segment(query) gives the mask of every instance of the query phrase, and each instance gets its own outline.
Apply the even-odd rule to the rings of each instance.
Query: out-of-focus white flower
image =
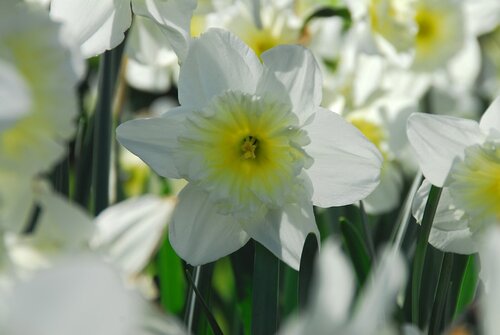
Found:
[[[95,219],[96,231],[90,242],[91,248],[100,250],[106,258],[119,266],[125,273],[134,274],[139,274],[148,263],[159,244],[163,240],[165,230],[173,212],[176,202],[174,198],[161,198],[151,195],[129,199],[106,209]]]
[[[128,57],[127,59],[126,78],[128,83],[135,88],[151,92],[166,92],[177,80],[179,68],[177,57],[170,44],[167,38],[158,25],[153,21],[144,17],[136,17],[132,26],[128,40],[126,53]]]
[[[62,196],[52,191],[46,183],[38,183],[34,192],[33,207],[29,213],[37,206],[39,210],[34,232],[26,235],[7,233],[5,240],[8,252],[20,275],[29,277],[32,271],[48,267],[62,257],[78,254],[92,250],[99,253],[106,260],[111,262],[123,272],[130,281],[136,279],[147,265],[165,234],[165,230],[170,220],[175,204],[175,198],[161,198],[151,195],[133,198],[109,207],[93,220],[79,207],[70,203]],[[25,230],[26,220],[20,223],[12,223],[12,226],[20,227],[18,231]]]
[[[355,290],[354,283],[355,283],[354,272],[350,263],[342,253],[339,244],[329,240],[324,243],[315,267],[315,274],[307,309],[296,317],[288,321],[279,333],[284,335],[313,334],[321,335],[332,334],[352,335],[365,334],[379,335],[383,329],[389,325],[392,311],[396,304],[396,295],[404,286],[406,279],[406,270],[403,258],[396,250],[387,249],[382,253],[379,264],[372,269],[372,273],[366,285],[357,302],[353,302]]]
[[[52,0],[51,7],[51,16],[56,20],[63,22],[70,33],[79,43],[84,56],[91,57],[113,48],[123,40],[125,31],[130,27],[133,13],[137,15],[149,17],[157,23],[165,33],[181,61],[184,57],[189,46],[190,34],[190,22],[193,11],[196,6],[196,0],[127,0],[123,1],[105,0]]]
[[[500,23],[500,2],[495,0],[465,0],[464,3],[465,12],[468,19],[468,26],[472,33],[476,36],[490,32],[496,28],[497,28]]]
[[[281,1],[263,1],[261,5],[257,7],[259,9],[260,21],[260,27],[256,22],[248,8],[241,3],[237,3],[229,11],[225,13],[226,17],[223,24],[219,25],[235,34],[240,38],[259,56],[264,52],[278,45],[285,44],[298,44],[301,34],[302,20],[297,17],[288,3]]]
[[[215,260],[240,248],[252,237],[294,268],[298,268],[303,243],[309,232],[319,233],[314,221],[311,203],[324,207],[351,203],[367,196],[377,184],[380,171],[381,155],[358,131],[334,113],[318,107],[321,97],[321,77],[313,57],[307,50],[297,46],[279,46],[262,54],[263,65],[251,49],[231,33],[217,29],[212,29],[193,41],[180,73],[179,86],[180,107],[171,110],[156,118],[128,121],[117,128],[118,139],[127,148],[139,156],[162,176],[173,178],[185,178],[189,183],[179,195],[179,200],[169,232],[172,245],[179,255],[192,264],[201,264]]]
[[[403,96],[381,86],[389,64],[379,55],[368,55],[357,52],[356,40],[355,36],[348,36],[341,45],[342,50],[335,71],[325,69],[329,77],[325,81],[323,90],[324,94],[323,103],[334,111],[342,115],[362,132],[370,141],[376,145],[384,157],[379,186],[363,201],[366,211],[371,214],[378,214],[392,210],[399,205],[401,189],[403,185],[403,172],[414,173],[416,163],[408,158],[409,145],[406,137],[405,128],[408,116],[417,109],[417,102],[415,98]]]
[[[3,332],[13,335],[29,334],[48,335],[65,335],[69,334],[80,335],[141,335],[161,333],[170,335],[187,333],[177,321],[162,316],[130,289],[125,287],[119,272],[95,256],[89,255],[72,256],[57,262],[52,268],[39,271],[29,280],[16,282],[9,290],[0,291],[1,300],[0,307],[0,326]]]
[[[433,185],[444,188],[431,233],[430,242],[436,247],[444,251],[469,254],[477,251],[477,237],[486,227],[500,222],[500,96],[492,103],[479,122],[446,116],[415,114],[410,117],[408,124],[408,138],[415,151],[417,159],[425,177]],[[413,213],[419,222],[422,218],[429,185],[424,184],[415,200]]]
[[[431,72],[445,65],[452,57],[458,53],[463,46],[467,35],[465,22],[463,3],[453,0],[441,0],[437,1],[429,0],[368,0],[362,1],[348,0],[347,3],[352,13],[356,29],[364,34],[366,42],[370,40],[369,34],[373,40],[373,44],[379,52],[395,62],[406,68],[410,67],[417,71]]]
[[[378,99],[368,106],[344,114],[347,120],[355,126],[373,143],[374,143],[382,154],[384,159],[382,167],[379,185],[376,188],[368,197],[363,200],[365,210],[371,214],[379,214],[395,209],[400,203],[404,172],[415,172],[411,167],[413,162],[407,156],[409,145],[404,129],[409,115],[417,110],[415,102],[411,100],[393,97],[387,97]]]
[[[76,93],[76,75],[72,68],[68,50],[59,43],[59,26],[50,20],[47,13],[40,9],[33,8],[21,2],[9,2],[0,3],[0,95],[2,99],[0,110],[0,174],[9,171],[24,175],[29,177],[48,170],[65,152],[64,142],[72,136],[75,128],[74,121],[77,112]]]

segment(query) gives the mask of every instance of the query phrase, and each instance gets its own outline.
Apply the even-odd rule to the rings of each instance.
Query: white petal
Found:
[[[355,284],[354,272],[351,264],[341,250],[340,244],[331,240],[327,240],[322,244],[322,248],[316,263],[314,277],[311,289],[311,313],[322,315],[332,325],[344,323],[347,319],[350,312],[351,302],[354,294]]]
[[[399,204],[401,199],[401,191],[403,184],[403,177],[399,168],[389,161],[382,167],[382,171],[379,184],[371,194],[363,200],[364,207],[367,213],[376,215],[379,214],[384,213],[396,208]]]
[[[378,185],[382,161],[382,156],[375,146],[364,137],[360,131],[333,112],[320,108],[311,124],[305,127],[311,140],[311,144],[305,149],[314,160],[312,167],[307,171],[312,181],[314,190],[312,198],[314,205],[322,207],[340,206],[353,203],[368,196]]]
[[[137,198],[133,198],[107,208],[95,219],[96,231],[91,242],[92,247],[104,251],[106,256],[119,266],[126,274],[138,274],[145,267],[164,236],[164,231],[174,210],[175,202],[174,198],[164,199],[151,195],[147,195]]]
[[[300,203],[286,204],[282,209],[270,210],[262,222],[247,222],[242,224],[246,232],[254,239],[260,243],[295,270],[299,270],[300,260],[305,240],[309,233],[314,233],[319,241],[319,232],[315,222],[312,204],[309,200],[305,200]]]
[[[416,154],[417,159],[425,177],[433,184],[437,186],[443,186],[445,183],[454,160],[463,157],[465,147],[479,142],[483,139],[477,122],[448,116],[421,114],[414,114],[408,119],[407,136]]]
[[[169,68],[142,64],[130,58],[129,58],[127,62],[126,78],[128,83],[133,87],[137,89],[153,93],[161,94],[168,91],[171,87],[172,83],[172,74]]]
[[[108,265],[93,257],[85,257],[71,258],[53,268],[39,272],[29,281],[18,284],[11,293],[7,302],[9,307],[2,324],[2,332],[7,334],[74,335],[115,335],[134,334],[139,321],[138,317],[141,313],[141,306],[131,292],[125,288],[119,275]],[[26,316],[30,321],[26,323]]]
[[[148,305],[146,311],[140,332],[135,335],[157,335],[161,334],[170,335],[189,335],[189,334],[185,327],[179,319],[173,316],[164,313],[156,306],[152,306]]]
[[[463,2],[468,25],[473,34],[477,36],[484,34],[498,27],[500,20],[500,3],[496,0],[467,0]]]
[[[18,234],[25,230],[32,212],[34,204],[33,183],[31,179],[25,175],[13,173],[8,173],[0,170],[0,200],[0,229],[5,232],[12,232]]]
[[[192,41],[188,54],[181,69],[178,86],[179,90],[179,100],[182,106],[190,106],[194,108],[200,108],[206,105],[211,99],[227,90],[238,90],[245,93],[255,94],[258,79],[261,75],[262,65],[254,52],[238,38],[229,32],[219,29],[211,28],[198,39]]]
[[[434,247],[444,252],[450,252],[460,254],[469,255],[478,252],[478,245],[474,238],[476,237],[474,235],[468,228],[464,229],[459,229],[452,231],[441,230],[438,228],[432,228],[430,234],[429,239],[429,243]]]
[[[32,100],[30,112],[8,129],[3,131],[1,135],[0,156],[0,165],[5,169],[9,169],[18,173],[25,173],[33,175],[48,171],[62,156],[67,146],[64,141],[72,137],[75,129],[74,119],[77,115],[76,78],[70,62],[68,50],[62,46],[59,38],[60,26],[52,21],[45,10],[21,2],[3,1],[0,5],[0,47],[3,61],[7,61],[21,77],[28,88]]]
[[[54,20],[63,22],[66,28],[71,34],[81,45],[82,54],[86,57],[90,57],[100,54],[117,46],[124,38],[124,32],[130,27],[131,21],[131,16],[130,1],[124,0],[119,1],[111,0],[53,0],[51,4],[51,15]]]
[[[28,87],[24,81],[21,75],[17,72],[15,68],[8,63],[0,60],[0,101],[3,101],[0,105],[0,133],[5,129],[6,129],[28,113],[31,106],[31,94]]]
[[[188,112],[185,108],[179,107],[166,112],[160,117],[155,117],[128,121],[117,127],[116,132],[118,141],[126,148],[144,161],[157,173],[162,176],[172,178],[180,178],[178,171],[171,156],[172,151],[176,144],[182,121],[184,120]]]
[[[292,110],[303,124],[313,115],[322,98],[322,82],[321,73],[314,57],[310,51],[303,47],[295,45],[280,45],[265,52],[261,55],[264,65],[268,67],[272,71],[285,87],[289,94],[292,104]]]
[[[390,320],[392,311],[396,306],[396,297],[398,293],[403,287],[406,281],[407,274],[405,262],[401,254],[395,249],[385,249],[380,258],[380,262],[372,272],[363,292],[360,296],[356,312],[351,324],[352,334],[377,334]]]
[[[481,267],[480,277],[484,281],[486,288],[484,294],[481,295],[481,305],[484,317],[483,322],[483,330],[485,335],[493,335],[497,333],[500,326],[500,320],[498,316],[500,312],[500,306],[498,302],[500,299],[500,290],[498,284],[500,281],[500,268],[498,260],[500,253],[500,229],[496,226],[492,226],[486,233],[482,241],[480,253]]]
[[[444,186],[441,195],[435,215],[429,238],[429,243],[439,250],[446,252],[452,252],[462,254],[469,254],[477,252],[477,244],[472,233],[469,228],[469,219],[464,210],[457,208],[450,193],[448,188]],[[418,190],[415,196],[412,208],[413,215],[418,223],[422,221],[426,203],[431,185],[428,180],[424,180],[421,186]]]
[[[483,132],[487,134],[493,135],[496,137],[500,137],[500,96],[498,96],[491,104],[483,115],[480,121],[480,127]]]
[[[53,191],[45,190],[40,193],[39,199],[41,207],[41,211],[35,232],[35,237],[37,241],[44,241],[70,249],[80,250],[87,247],[89,241],[94,232],[95,227],[89,215],[80,207],[70,202],[64,197]]]
[[[190,35],[190,24],[193,12],[197,5],[196,0],[132,0],[133,9],[135,14],[150,17],[164,30],[166,36],[181,62],[185,59],[191,38]]]
[[[174,212],[172,223],[169,226],[169,235],[170,243],[179,256],[192,265],[198,265],[212,262],[233,252],[245,245],[249,238],[238,223],[232,216],[217,214],[217,206],[209,200],[209,195],[204,191],[189,183],[179,194],[179,202]]]

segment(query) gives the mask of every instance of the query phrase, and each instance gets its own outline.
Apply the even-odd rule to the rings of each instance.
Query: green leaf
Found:
[[[429,335],[436,335],[440,334],[443,329],[443,321],[444,311],[451,282],[451,276],[453,267],[454,257],[452,253],[446,253],[443,259],[434,301],[432,308],[429,329]]]
[[[471,304],[474,299],[476,293],[478,282],[478,270],[477,259],[476,255],[470,255],[467,260],[464,272],[460,281],[459,286],[456,305],[454,313],[454,318],[455,318],[464,312],[467,307]]]
[[[203,311],[212,330],[215,335],[224,335],[216,320],[210,309],[208,304],[205,300],[203,295],[198,288],[196,284],[191,276],[190,272],[186,269],[186,276],[190,284],[190,286],[193,290],[195,294],[195,298],[200,302],[199,306],[201,306],[201,310]]]
[[[101,62],[99,70],[98,97],[95,114],[93,156],[93,179],[94,201],[94,213],[97,215],[109,205],[109,176],[111,160],[111,151],[113,120],[112,111],[116,80],[122,57],[124,43],[123,43],[115,49],[105,52],[102,56]]]
[[[185,323],[189,333],[198,334],[206,334],[207,330],[207,322],[210,323],[209,317],[205,309],[208,309],[209,314],[211,314],[208,308],[211,298],[212,279],[214,267],[214,263],[209,263],[204,265],[195,267],[191,270],[185,270],[186,278],[191,285],[189,287],[187,302],[186,306]]]
[[[166,237],[158,252],[155,261],[156,269],[158,278],[158,282],[160,294],[160,302],[166,311],[178,315],[182,310],[185,304],[186,286],[182,261],[176,254],[167,238]]]
[[[79,123],[77,140],[75,146],[75,180],[74,201],[79,204],[84,208],[88,207],[90,191],[92,182],[92,172],[93,160],[92,149],[94,141],[94,129],[95,123],[93,114],[88,120],[84,114],[81,118]]]
[[[401,248],[404,238],[406,234],[411,217],[411,211],[414,197],[422,181],[422,174],[420,171],[415,177],[413,181],[410,189],[401,208],[397,221],[396,225],[394,228],[393,234],[391,239],[393,245],[399,249]]]
[[[434,186],[432,186],[430,190],[423,217],[417,240],[417,244],[414,259],[413,258],[412,287],[412,294],[411,298],[412,308],[412,322],[417,325],[422,326],[419,313],[421,289],[425,260],[430,232],[439,201],[442,189]]]
[[[286,318],[296,311],[299,301],[299,294],[298,296],[299,288],[299,273],[282,262],[281,263],[281,273],[283,273],[283,284],[280,314],[281,318]]]
[[[369,255],[368,249],[358,229],[345,218],[340,218],[340,227],[342,234],[344,244],[350,257],[356,273],[360,287],[361,285],[362,287],[370,271],[371,265],[371,259]]]
[[[252,317],[252,335],[271,334],[276,333],[278,325],[279,281],[279,271],[280,263],[279,259],[263,246],[255,241],[254,275],[253,276],[253,294]]]
[[[299,285],[298,289],[299,295],[299,304],[301,308],[305,307],[307,303],[310,291],[311,282],[312,280],[315,261],[316,256],[318,252],[319,247],[316,235],[310,233],[307,237],[305,241],[301,257],[300,267],[299,274]]]

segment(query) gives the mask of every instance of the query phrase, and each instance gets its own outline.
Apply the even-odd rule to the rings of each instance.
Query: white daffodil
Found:
[[[103,258],[111,262],[125,273],[129,279],[135,279],[147,265],[159,244],[163,240],[164,232],[171,217],[175,203],[175,199],[171,198],[164,199],[151,195],[133,198],[109,207],[102,212],[93,220],[80,208],[70,203],[63,197],[55,193],[44,183],[40,183],[34,197],[34,204],[40,209],[34,232],[27,235],[7,234],[6,241],[10,255],[20,271],[28,275],[31,271],[49,266],[56,260],[71,254],[78,254],[92,250],[100,253]]]
[[[132,198],[112,206],[103,211],[95,220],[96,230],[90,241],[91,248],[102,252],[105,258],[116,264],[126,273],[137,275],[143,271],[159,245],[163,241],[164,233],[172,215],[176,202],[174,198],[161,198],[151,195],[147,195],[142,197]]]
[[[353,268],[342,252],[339,244],[328,239],[323,245],[315,267],[315,276],[311,288],[309,304],[304,312],[286,323],[279,333],[284,335],[313,334],[319,335],[328,334],[356,335],[360,334],[377,335],[390,324],[392,310],[396,305],[396,295],[403,287],[406,281],[406,270],[403,258],[397,251],[388,249],[381,255],[380,262],[374,269],[368,281],[357,302],[353,302],[355,291],[354,285],[355,281]]]
[[[328,79],[324,81],[324,91],[323,103],[344,117],[360,130],[378,149],[384,157],[379,186],[363,201],[366,211],[371,214],[378,214],[392,210],[398,206],[401,198],[400,194],[403,183],[403,171],[413,175],[415,162],[406,157],[409,150],[408,142],[406,138],[405,127],[408,116],[416,110],[416,100],[388,91],[381,85],[388,67],[387,63],[380,55],[368,55],[356,52],[356,38],[351,35],[346,38],[341,45],[341,52],[335,72],[329,71],[327,66]]]
[[[120,272],[94,255],[87,254],[65,258],[57,262],[52,268],[38,271],[29,279],[12,283],[9,289],[0,291],[0,327],[5,334],[72,335],[150,335],[157,334],[178,335],[188,333],[174,318],[163,315],[122,282]]]
[[[365,210],[371,214],[379,214],[395,209],[400,203],[404,172],[415,172],[411,165],[416,163],[406,157],[409,147],[408,141],[404,132],[405,126],[409,115],[417,110],[415,103],[411,100],[392,97],[387,97],[379,99],[370,105],[344,114],[345,118],[360,130],[379,150],[382,154],[384,159],[381,172],[380,183],[372,193],[363,200]]]
[[[477,251],[477,237],[487,227],[500,222],[500,96],[492,103],[479,122],[446,116],[415,114],[410,117],[408,123],[408,136],[424,175],[430,184],[444,188],[431,233],[430,243],[444,251],[469,254]],[[429,186],[424,184],[415,201],[413,211],[417,221],[421,220]]]
[[[289,1],[272,1],[266,0],[256,7],[259,11],[259,22],[256,22],[255,17],[247,7],[241,3],[236,3],[226,15],[226,19],[221,26],[235,34],[240,38],[259,56],[264,52],[278,45],[285,44],[298,44],[300,39],[303,20],[299,19],[294,13]]]
[[[85,57],[94,56],[117,46],[124,38],[124,34],[130,26],[132,21],[132,14],[149,17],[161,27],[181,60],[183,59],[188,48],[190,37],[190,22],[193,11],[196,6],[196,0],[126,0],[122,1],[108,0],[52,0],[51,7],[51,15],[54,19],[64,23],[65,27],[81,46],[81,51]]]
[[[372,45],[385,56],[406,68],[410,66],[413,70],[429,72],[441,67],[459,51],[465,43],[466,29],[463,4],[459,1],[451,0],[441,0],[437,1],[429,0],[366,0],[362,1],[348,0],[347,4],[351,11],[357,30],[364,33],[366,41],[373,41]]]
[[[297,270],[304,240],[309,232],[319,233],[314,221],[311,203],[324,207],[344,205],[366,197],[377,185],[382,157],[377,149],[358,131],[333,112],[318,107],[321,97],[321,77],[312,54],[300,46],[279,46],[261,54],[262,63],[253,51],[234,35],[220,29],[212,29],[193,41],[179,75],[179,98],[181,105],[155,118],[128,121],[117,128],[117,135],[120,142],[147,163],[160,175],[171,178],[185,178],[189,183],[179,195],[179,202],[169,229],[171,243],[180,256],[192,264],[201,264],[213,261],[242,247],[251,236]]]
[[[284,44],[298,44],[301,33],[302,21],[295,16],[288,1],[266,1],[256,7],[250,1],[212,0],[205,0],[199,2],[191,20],[190,33],[192,37],[197,37],[211,27],[224,28],[236,34],[259,55],[263,52],[277,45]],[[179,68],[177,56],[163,31],[161,26],[149,19],[140,17],[136,19],[133,24],[128,41],[126,53],[128,57],[126,73],[127,80],[133,87],[150,92],[166,92],[173,84],[177,84]],[[255,17],[258,13],[258,23]]]
[[[126,51],[127,56],[126,71],[125,73],[127,81],[132,87],[149,92],[165,92],[177,81],[179,68],[178,59],[167,38],[158,25],[153,21],[144,17],[136,17],[130,31]]]
[[[8,2],[0,3],[0,94],[2,101],[0,109],[0,174],[10,172],[31,176],[47,171],[65,152],[65,141],[72,136],[75,128],[74,121],[77,112],[76,93],[76,75],[72,68],[68,50],[59,43],[59,26],[50,20],[47,13],[40,9],[32,8],[21,2]]]

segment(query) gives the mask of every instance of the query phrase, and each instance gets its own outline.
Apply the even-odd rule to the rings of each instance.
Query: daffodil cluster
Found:
[[[496,334],[498,309],[500,194],[500,1],[492,0],[18,0],[0,2],[0,333],[10,335],[54,335],[257,334],[406,334]]]

